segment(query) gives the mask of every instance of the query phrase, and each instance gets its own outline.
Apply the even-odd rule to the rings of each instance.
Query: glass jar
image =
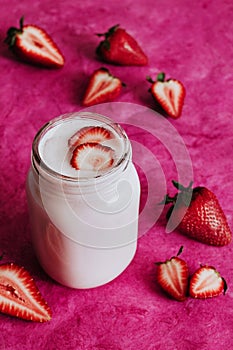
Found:
[[[124,271],[134,257],[137,245],[140,186],[138,176],[132,161],[132,151],[130,142],[126,134],[120,125],[107,118],[100,115],[86,112],[78,112],[61,116],[49,122],[40,129],[33,141],[31,165],[27,180],[27,194],[32,240],[36,255],[43,269],[54,279],[64,285],[74,288],[90,288],[102,285],[112,280]],[[114,135],[114,139],[109,141],[117,156],[112,166],[103,172],[84,172],[73,169],[70,165],[70,150],[67,146],[69,139],[79,130],[87,126],[101,126],[108,130]]]

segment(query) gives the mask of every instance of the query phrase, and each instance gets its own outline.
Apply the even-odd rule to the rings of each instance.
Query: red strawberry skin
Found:
[[[226,292],[227,286],[225,281],[216,270],[214,267],[205,265],[206,266],[201,266],[192,276],[190,280],[189,291],[189,295],[194,298],[203,299],[214,297]]]
[[[75,147],[81,144],[91,142],[100,143],[114,138],[114,136],[110,130],[108,130],[101,126],[86,126],[81,129],[73,135],[71,137],[68,141],[69,148],[70,147]]]
[[[93,72],[89,80],[89,82],[83,98],[82,104],[87,107],[101,103],[113,101],[115,99],[120,95],[122,88],[122,84],[121,80],[114,76],[110,74],[109,70],[105,68],[100,68]]]
[[[183,260],[176,256],[171,258],[171,259],[161,263],[157,263],[158,266],[157,271],[157,280],[162,289],[173,298],[179,301],[183,301],[187,298],[188,285],[188,281],[189,273],[187,263]]]
[[[50,68],[60,68],[64,66],[65,60],[63,55],[58,47],[49,35],[41,28],[35,25],[23,25],[23,18],[21,18],[20,23],[20,29],[13,27],[9,28],[5,42],[16,56],[23,61],[34,64]]]
[[[206,244],[216,246],[224,246],[230,243],[232,239],[232,234],[225,215],[214,193],[205,187],[197,187],[193,189],[187,188],[178,195],[179,200],[176,203],[176,195],[174,199],[177,206],[169,208],[173,210],[169,216],[170,223],[173,227],[177,227],[178,230],[185,235],[191,238]],[[191,200],[187,208],[185,198],[186,194],[191,195]],[[191,194],[187,191],[192,191]]]
[[[232,235],[224,213],[215,195],[211,191],[204,187],[196,187],[193,192],[192,199],[190,205],[181,222],[178,227],[179,231],[183,233],[192,238],[204,243],[216,246],[222,246],[226,245],[230,243],[232,239]]]
[[[0,265],[0,312],[27,320],[38,322],[45,322],[51,320],[51,311],[45,300],[44,300],[35,283],[28,271],[24,268],[13,263],[8,263]]]
[[[105,35],[105,40],[102,41],[97,48],[96,52],[99,57],[106,62],[118,65],[127,66],[143,66],[148,64],[148,59],[147,57],[137,42],[125,29],[121,28],[117,25],[111,28],[110,28],[108,32],[104,34],[99,34],[99,36]]]

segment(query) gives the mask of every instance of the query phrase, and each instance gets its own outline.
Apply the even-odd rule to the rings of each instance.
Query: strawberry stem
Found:
[[[177,254],[178,257],[182,252],[183,250],[183,246],[181,246]]]
[[[175,188],[179,190],[181,192],[178,196],[178,200],[180,200],[188,207],[190,203],[192,196],[192,190],[193,181],[190,181],[189,185],[186,187],[182,185],[176,181],[172,180],[172,182]]]
[[[23,25],[24,19],[23,15],[20,19],[20,27],[21,28],[11,27],[8,29],[6,38],[4,39],[4,43],[5,43],[10,47],[8,48],[13,48],[13,46],[14,46],[17,34],[22,34],[23,32]]]
[[[155,81],[149,76],[147,76],[146,79],[147,81],[153,84]]]
[[[23,27],[24,17],[23,15],[20,19],[20,30],[22,34],[23,31]]]
[[[167,194],[165,195],[163,200],[157,204],[160,205],[165,205],[170,203],[175,204],[177,200],[182,200],[186,206],[189,206],[192,195],[192,189],[193,181],[190,181],[190,183],[187,188],[174,180],[172,180],[174,187],[180,191],[181,191],[181,194],[177,193],[172,197]],[[174,207],[169,208],[171,209],[170,214],[168,212],[168,215],[170,215],[173,208]]]
[[[167,193],[164,197],[164,198],[160,203],[159,201],[158,205],[161,205],[166,204],[164,205],[171,203],[175,203],[177,198],[177,193],[174,197],[170,197]]]
[[[102,33],[97,33],[95,34],[99,37],[104,36],[106,39],[110,36],[117,30],[120,25],[118,24],[116,25],[112,26],[114,27],[109,28],[108,32]]]
[[[190,181],[190,185],[189,183],[188,187],[185,187],[181,184],[174,180],[172,180],[172,182],[175,188],[176,188],[182,192],[186,192],[192,190],[193,181]]]
[[[165,78],[165,73],[164,72],[160,72],[157,76],[157,81],[164,82]]]

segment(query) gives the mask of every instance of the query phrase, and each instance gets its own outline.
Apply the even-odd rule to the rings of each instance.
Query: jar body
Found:
[[[71,288],[93,288],[104,284],[112,280],[125,270],[135,255],[137,245],[138,227],[138,218],[140,187],[138,176],[131,159],[117,174],[113,174],[110,181],[106,173],[104,181],[96,182],[91,191],[89,186],[81,187],[78,180],[71,183],[49,176],[41,176],[33,165],[28,173],[27,184],[27,194],[31,231],[32,242],[37,257],[44,270],[56,281]]]

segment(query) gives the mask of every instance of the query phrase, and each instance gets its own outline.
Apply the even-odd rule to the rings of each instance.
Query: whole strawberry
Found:
[[[99,37],[104,36],[104,40],[100,42],[96,50],[97,55],[103,60],[109,63],[125,66],[143,66],[148,64],[148,59],[147,57],[137,42],[126,30],[119,27],[119,25],[115,25],[109,29],[107,33],[97,34]]]
[[[173,184],[180,192],[173,197],[165,196],[163,203],[167,204],[170,203],[174,204],[170,208],[168,212],[169,223],[170,227],[176,228],[182,233],[200,242],[216,246],[223,246],[229,244],[232,239],[232,234],[225,215],[214,193],[205,187],[198,187],[192,188],[192,181],[188,187],[185,187],[174,181]]]

